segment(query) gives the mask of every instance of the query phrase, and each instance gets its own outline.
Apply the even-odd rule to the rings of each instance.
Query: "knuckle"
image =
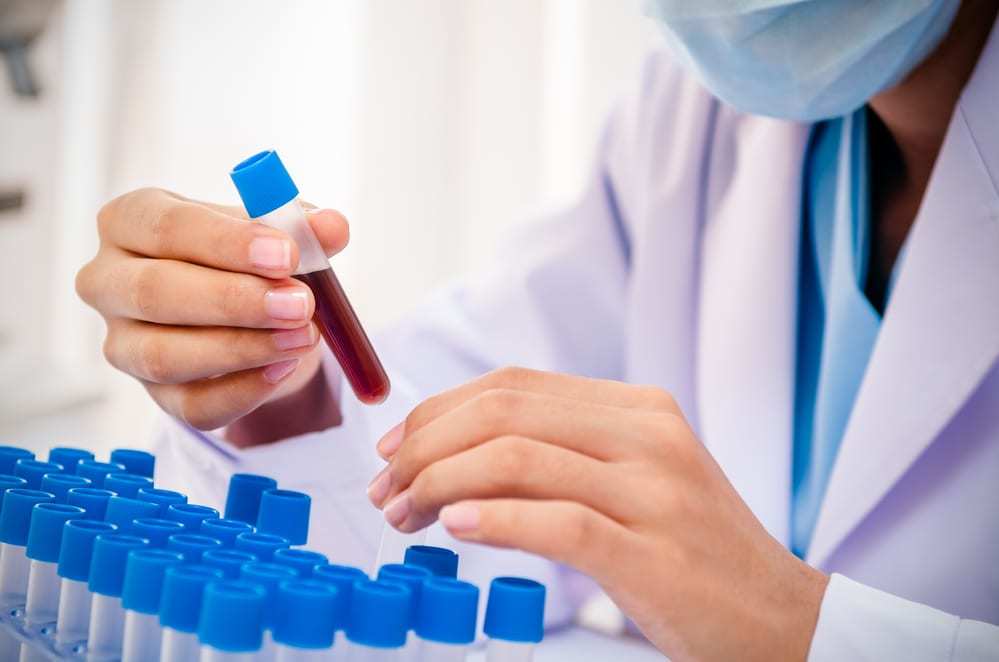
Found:
[[[89,305],[94,306],[96,291],[95,285],[96,267],[93,259],[84,265],[77,273],[75,279],[75,290],[79,298]]]
[[[487,373],[484,378],[484,383],[488,385],[503,386],[515,386],[522,385],[529,381],[535,373],[535,371],[525,368],[517,366],[505,366]]]
[[[594,523],[591,513],[584,507],[578,504],[571,503],[566,505],[566,511],[563,515],[564,532],[561,536],[563,546],[568,549],[584,549],[593,543]]]
[[[516,480],[530,470],[530,465],[533,458],[530,446],[526,441],[520,438],[511,436],[503,436],[489,443],[491,474],[500,486],[507,485]]]
[[[102,353],[106,361],[112,366],[118,369],[121,369],[118,350],[118,338],[116,333],[109,329],[102,344]]]
[[[173,253],[178,240],[180,221],[180,215],[182,211],[181,205],[177,203],[172,203],[167,205],[150,219],[149,229],[154,250],[161,255],[168,255]]]
[[[168,381],[171,373],[169,361],[167,357],[167,349],[161,339],[151,332],[136,343],[136,349],[135,364],[139,372],[145,379],[158,383],[163,383]]]
[[[519,392],[513,390],[501,388],[493,388],[485,391],[475,397],[474,405],[480,419],[493,429],[501,428],[515,415],[521,400]]]
[[[133,308],[146,318],[154,313],[159,302],[162,276],[155,262],[149,262],[136,270],[133,276],[130,290]]]
[[[677,403],[673,395],[666,390],[656,386],[643,386],[639,388],[642,401],[646,403],[652,409],[663,411],[673,411],[677,410]]]

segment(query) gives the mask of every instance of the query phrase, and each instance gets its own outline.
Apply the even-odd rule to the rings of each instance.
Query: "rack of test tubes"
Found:
[[[272,478],[248,474],[233,474],[222,513],[210,506],[188,503],[186,495],[154,484],[155,456],[140,450],[116,449],[105,463],[83,448],[52,448],[44,462],[25,449],[0,445],[0,662],[60,660],[99,662],[333,661],[364,662],[462,662],[477,641],[479,588],[458,578],[458,554],[445,548],[416,545],[407,548],[401,563],[382,564],[373,578],[359,568],[334,564],[323,554],[306,548],[312,499],[304,493],[281,489]],[[527,662],[543,635],[544,586],[527,578],[499,577],[491,581],[482,630],[488,662]]]

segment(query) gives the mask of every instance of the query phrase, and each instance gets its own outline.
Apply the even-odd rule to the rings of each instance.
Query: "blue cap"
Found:
[[[316,566],[328,564],[328,558],[324,555],[318,552],[297,548],[285,548],[274,551],[272,560],[275,563],[294,568],[301,579],[307,579],[311,577]]]
[[[26,556],[31,559],[43,562],[52,563],[58,563],[64,526],[67,521],[82,518],[85,512],[82,508],[64,504],[48,502],[37,503],[32,510],[26,550]]]
[[[284,582],[278,587],[275,604],[276,617],[273,628],[273,640],[287,646],[306,649],[322,649],[332,646],[335,632],[335,620],[338,609],[339,598],[337,589],[332,585],[321,582],[304,580]]]
[[[261,533],[241,533],[236,538],[234,545],[236,549],[247,551],[256,555],[259,560],[270,562],[272,561],[274,552],[278,549],[286,548],[290,546],[289,541],[285,538],[276,535]]]
[[[338,630],[346,629],[352,593],[354,584],[358,581],[364,581],[368,580],[367,574],[359,568],[334,564],[329,564],[315,568],[312,579],[333,585],[338,589],[340,608],[335,619]]]
[[[105,477],[103,487],[114,492],[119,496],[131,498],[135,498],[138,490],[145,487],[153,487],[153,481],[146,477],[130,473],[119,472],[109,474]]]
[[[473,584],[451,578],[433,577],[425,582],[422,587],[415,627],[416,634],[423,639],[450,644],[471,644],[475,639],[479,592],[478,588]]]
[[[186,526],[190,531],[198,531],[205,520],[219,518],[219,512],[213,508],[202,505],[182,503],[168,505],[164,518],[180,522]]]
[[[198,629],[198,637],[202,644],[226,652],[251,652],[259,650],[262,644],[264,603],[266,596],[264,588],[255,584],[236,580],[209,583],[204,591],[201,614]]]
[[[243,565],[257,561],[257,557],[253,554],[245,551],[230,549],[216,549],[206,551],[202,557],[201,563],[206,566],[218,568],[222,571],[226,579],[238,579]]]
[[[54,501],[54,496],[50,493],[24,488],[12,488],[7,490],[4,496],[2,513],[0,513],[0,542],[21,546],[27,545],[32,512],[34,504]]]
[[[21,477],[4,474],[0,474],[0,512],[2,512],[3,496],[7,490],[17,488],[26,489],[27,481]]]
[[[277,483],[273,478],[252,474],[238,473],[231,476],[228,489],[225,510],[225,518],[246,522],[252,526],[256,526],[259,510],[261,495],[265,490],[277,488]]]
[[[353,585],[348,623],[346,629],[347,638],[351,641],[366,646],[380,648],[398,648],[405,645],[410,617],[411,592],[404,584],[379,581],[361,580]]]
[[[77,464],[82,460],[94,460],[94,454],[88,450],[70,447],[56,447],[49,450],[48,461],[62,465],[67,473],[75,473]]]
[[[122,592],[127,559],[130,552],[135,549],[140,549],[148,545],[148,540],[135,536],[118,533],[110,533],[97,536],[94,541],[88,586],[91,592],[113,597],[120,597]]]
[[[237,164],[230,174],[248,213],[251,218],[257,218],[274,210],[294,199],[299,192],[276,152],[272,150],[266,150],[258,153]]]
[[[502,640],[531,643],[539,643],[543,637],[543,624],[545,593],[544,585],[532,580],[515,577],[498,577],[491,582],[483,630],[488,637]]]
[[[90,479],[94,488],[103,488],[105,479],[108,474],[126,471],[122,464],[102,462],[94,460],[82,460],[76,466],[76,475]]]
[[[297,579],[296,573],[292,568],[272,563],[255,561],[244,564],[240,570],[240,579],[262,586],[267,594],[266,604],[270,607],[273,603],[278,586],[283,582]],[[276,615],[274,608],[265,608],[264,617],[264,625],[271,628]]]
[[[166,543],[166,549],[179,552],[184,555],[185,562],[195,564],[200,564],[203,554],[207,551],[221,548],[221,542],[217,539],[205,535],[182,533],[169,536]]]
[[[160,604],[160,625],[182,632],[196,633],[199,619],[204,588],[208,583],[223,580],[221,570],[197,565],[184,564],[179,566],[171,566],[165,571]]]
[[[86,512],[85,518],[96,520],[104,520],[108,501],[115,493],[108,490],[95,488],[80,487],[78,488],[70,488],[67,493],[67,504],[83,507]]]
[[[26,449],[10,446],[0,446],[0,474],[11,475],[15,475],[14,471],[16,463],[19,459],[33,459],[36,454]]]
[[[257,530],[263,533],[268,533],[285,537],[294,545],[301,545],[306,544],[308,535],[311,498],[304,493],[287,490],[271,489],[264,492],[261,496],[260,507],[257,522]]]
[[[134,549],[128,555],[126,565],[122,595],[122,608],[146,614],[158,614],[163,582],[167,568],[182,563],[182,554],[158,549]]]
[[[404,557],[404,564],[426,568],[435,576],[441,577],[456,578],[459,558],[456,552],[446,548],[424,545],[414,545],[407,548]]]
[[[408,628],[412,629],[415,625],[416,612],[419,604],[422,585],[425,581],[433,576],[430,571],[424,568],[402,564],[384,564],[378,571],[378,581],[400,583],[406,586],[411,592],[410,601],[410,620]]]
[[[152,479],[154,476],[155,460],[155,456],[145,451],[130,449],[114,449],[110,456],[110,462],[122,464],[125,468],[126,472]]]
[[[165,517],[167,510],[171,504],[187,503],[187,496],[181,493],[175,491],[150,487],[145,487],[138,490],[135,498],[157,504],[160,509],[158,516]]]
[[[45,462],[37,460],[22,458],[15,463],[14,475],[24,478],[27,482],[28,489],[32,489],[37,490],[41,489],[41,482],[44,475],[50,473],[62,473],[63,469],[62,465],[50,462]]]
[[[110,523],[86,519],[71,519],[64,525],[58,562],[57,574],[61,577],[77,581],[88,582],[89,578],[94,542],[99,535],[110,534],[114,533],[118,527]]]
[[[158,505],[144,501],[118,496],[113,496],[108,500],[104,519],[117,525],[122,533],[132,533],[133,520],[141,518],[152,518],[157,516],[159,510]]]
[[[237,536],[242,533],[251,532],[254,530],[252,526],[242,521],[230,519],[207,519],[201,522],[200,532],[219,539],[225,547],[233,547]]]
[[[67,494],[70,489],[82,487],[87,487],[91,484],[89,479],[66,473],[48,473],[43,475],[40,487],[41,490],[53,494],[58,503],[67,503]]]
[[[167,540],[170,536],[183,533],[186,527],[180,522],[158,518],[135,518],[131,524],[131,534],[139,536],[148,539],[151,547],[162,548],[166,546]]]

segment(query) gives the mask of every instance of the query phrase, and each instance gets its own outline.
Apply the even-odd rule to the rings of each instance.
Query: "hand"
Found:
[[[372,482],[368,495],[393,526],[407,532],[422,528],[437,518],[459,539],[532,552],[573,566],[594,578],[653,643],[674,660],[805,660],[828,578],[797,559],[766,532],[689,427],[673,399],[661,389],[519,369],[504,369],[424,401],[378,443],[379,453],[391,462]]]
[[[142,189],[124,195],[103,206],[96,219],[101,242],[97,255],[78,272],[76,284],[79,296],[103,316],[108,329],[103,351],[111,365],[137,378],[163,410],[203,431],[226,425],[266,403],[299,391],[319,371],[318,330],[311,320],[315,304],[309,288],[290,277],[298,262],[298,247],[285,233],[248,221],[241,209],[192,201],[160,189]],[[342,215],[329,209],[310,212],[310,224],[329,255],[339,252],[348,242],[348,226]]]

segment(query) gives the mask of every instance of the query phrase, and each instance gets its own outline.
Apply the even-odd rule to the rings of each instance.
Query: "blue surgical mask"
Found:
[[[863,105],[868,99],[902,80],[938,45],[948,31],[961,0],[648,0],[648,12],[661,23],[668,42],[714,94],[741,111],[792,119],[811,121],[844,115]]]

